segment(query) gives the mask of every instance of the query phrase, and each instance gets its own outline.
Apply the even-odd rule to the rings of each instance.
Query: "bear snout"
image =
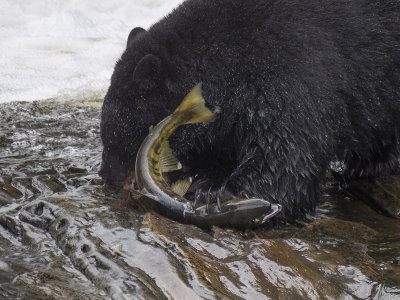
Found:
[[[107,162],[103,162],[100,169],[98,173],[99,175],[104,181],[107,186],[109,186],[120,189],[122,188],[126,190],[134,189],[136,185],[135,175],[135,171],[125,168],[123,163],[118,164],[115,163],[109,164]]]

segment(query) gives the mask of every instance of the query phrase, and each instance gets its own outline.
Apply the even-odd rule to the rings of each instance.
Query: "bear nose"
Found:
[[[102,162],[100,168],[99,172],[98,170],[98,174],[104,181],[106,178],[105,179],[106,175],[106,168],[104,162]]]
[[[103,164],[98,172],[98,175],[103,178],[105,172],[104,169]]]

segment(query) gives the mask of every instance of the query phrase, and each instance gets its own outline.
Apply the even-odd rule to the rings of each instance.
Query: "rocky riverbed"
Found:
[[[73,102],[42,101],[29,103],[20,102],[0,104],[0,299],[260,299],[400,299],[400,177],[393,176],[385,179],[359,181],[352,184],[352,193],[339,192],[328,183],[316,212],[298,224],[275,229],[262,228],[244,231],[214,227],[211,231],[205,231],[191,225],[180,224],[136,205],[127,194],[105,189],[97,173],[101,160],[101,144],[99,134],[99,122],[101,101]]]

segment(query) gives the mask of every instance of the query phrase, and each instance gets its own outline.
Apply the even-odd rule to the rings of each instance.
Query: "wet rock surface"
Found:
[[[63,103],[47,101],[36,103],[13,103],[0,105],[0,229],[0,299],[400,299],[400,223],[398,212],[400,177],[394,177],[354,184],[352,196],[327,188],[317,211],[300,224],[274,229],[262,228],[244,231],[214,227],[209,231],[178,223],[138,206],[129,197],[128,193],[118,193],[105,189],[97,174],[101,160],[101,145],[99,135],[100,102],[80,103]]]
[[[400,183],[399,176],[393,176],[385,178],[358,180],[352,183],[351,186],[352,193],[363,199],[370,202],[370,204],[379,210],[383,213],[391,217],[400,219]]]

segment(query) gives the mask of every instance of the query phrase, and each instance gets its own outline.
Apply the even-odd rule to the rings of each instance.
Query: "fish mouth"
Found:
[[[122,186],[123,190],[135,190],[137,185],[136,183],[136,179],[135,174],[134,172],[130,172],[127,179],[124,181]]]

